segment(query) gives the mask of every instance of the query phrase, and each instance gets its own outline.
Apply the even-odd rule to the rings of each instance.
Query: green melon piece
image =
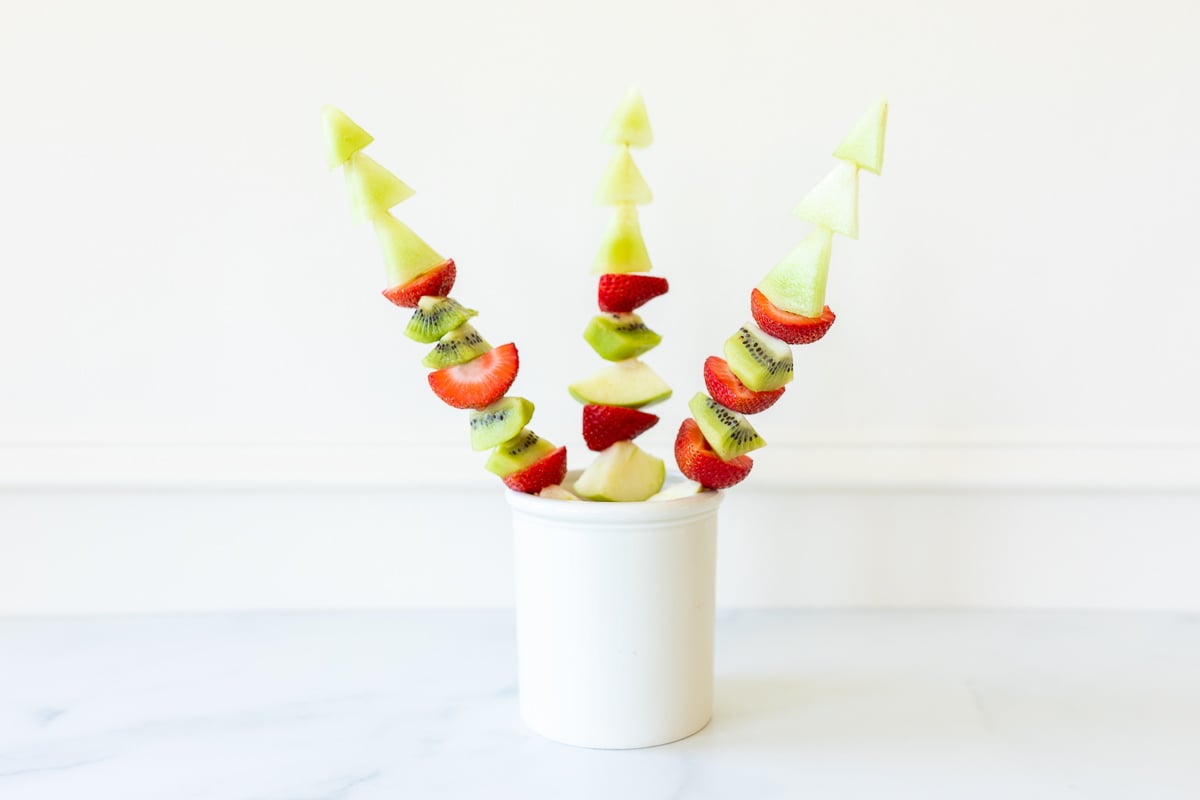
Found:
[[[373,219],[412,196],[415,192],[409,186],[364,153],[356,153],[350,159],[345,174],[352,215],[358,221]]]
[[[404,330],[409,338],[422,343],[433,343],[457,328],[469,319],[477,315],[475,310],[465,308],[456,301],[448,297],[423,296]]]
[[[749,422],[745,416],[729,409],[702,393],[697,393],[689,403],[689,408],[705,438],[720,458],[726,461],[764,446],[766,443]]]
[[[526,468],[557,449],[552,443],[540,437],[530,429],[524,428],[514,437],[502,443],[494,450],[485,463],[484,468],[502,478]]]
[[[439,369],[468,362],[492,349],[490,345],[474,327],[464,322],[457,327],[445,334],[422,360],[422,365],[432,369]]]
[[[648,272],[652,266],[640,227],[639,216],[636,206],[629,204],[618,204],[614,211],[600,248],[593,262],[592,272],[596,274]]]
[[[785,311],[809,317],[820,317],[824,309],[828,270],[832,244],[832,231],[827,228],[817,227],[790,252],[767,274],[757,287],[774,305]]]
[[[851,162],[877,175],[881,173],[883,163],[888,111],[887,101],[884,97],[868,110],[856,123],[834,152],[835,157]]]
[[[638,408],[662,401],[670,397],[672,390],[647,364],[634,359],[613,364],[598,371],[591,376],[571,384],[568,388],[570,395],[581,403],[618,406]]]
[[[858,238],[858,167],[853,163],[842,161],[803,198],[793,211],[795,215],[813,224],[853,238]]]
[[[374,229],[385,259],[388,287],[400,286],[441,264],[445,259],[426,243],[413,231],[390,214],[384,213],[373,218]]]
[[[473,410],[469,412],[470,444],[473,450],[480,451],[492,448],[512,439],[518,435],[531,419],[534,411],[534,404],[523,397],[505,397],[479,410]]]
[[[331,169],[340,166],[350,159],[352,155],[373,142],[373,136],[359,126],[337,108],[327,105],[322,110],[322,120],[325,134],[327,166]]]
[[[646,326],[640,316],[634,313],[608,313],[594,316],[585,329],[583,336],[601,358],[610,361],[622,361],[639,356],[652,349],[661,342],[661,336]]]
[[[766,333],[753,323],[748,322],[725,342],[724,351],[729,368],[746,387],[756,392],[773,391],[793,381],[793,363],[792,352],[788,344]]]
[[[644,451],[631,441],[620,441],[603,450],[592,463],[580,475],[573,487],[574,493],[582,498],[599,501],[636,502],[648,499],[660,490],[665,480],[665,466],[663,460]]]
[[[603,205],[616,205],[623,204],[644,205],[652,202],[652,192],[633,160],[628,147],[620,146],[609,163],[596,194],[596,202]]]
[[[653,141],[653,135],[644,101],[639,90],[635,88],[630,88],[610,120],[601,139],[606,143],[639,148],[649,146]]]

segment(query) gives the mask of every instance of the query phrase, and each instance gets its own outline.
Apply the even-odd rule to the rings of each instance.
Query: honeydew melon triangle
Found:
[[[858,166],[850,162],[839,161],[837,166],[804,197],[793,211],[795,215],[806,221],[852,238],[858,238]]]
[[[885,98],[880,100],[865,113],[856,123],[834,152],[835,157],[851,162],[875,174],[881,174],[884,152],[888,111],[888,105]]]
[[[364,153],[359,152],[352,155],[345,172],[348,194],[354,218],[359,221],[371,219],[382,214],[412,196],[416,192],[388,170]]]
[[[630,88],[607,125],[602,138],[602,142],[638,148],[649,146],[653,141],[653,135],[644,101],[639,90],[635,88]]]
[[[651,190],[633,160],[628,147],[622,145],[617,150],[607,167],[596,194],[596,202],[603,205],[618,205],[622,204],[643,205],[651,203],[653,198]]]
[[[374,229],[385,259],[388,288],[402,285],[437,266],[445,260],[413,231],[387,212],[374,218]]]
[[[354,154],[371,143],[375,138],[338,109],[327,105],[321,110],[325,134],[327,167],[332,169],[342,165]]]
[[[615,207],[613,215],[592,266],[592,272],[598,274],[648,272],[653,268],[642,234],[636,205],[623,204]]]
[[[782,310],[808,317],[820,317],[824,309],[826,288],[832,244],[832,231],[822,227],[817,227],[780,261],[763,279],[757,287],[771,302]]]

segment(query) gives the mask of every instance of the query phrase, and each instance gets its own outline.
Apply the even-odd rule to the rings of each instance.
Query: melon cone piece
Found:
[[[860,167],[878,175],[882,170],[888,113],[888,105],[886,99],[881,99],[862,116],[832,154],[837,158],[854,163]]]
[[[355,219],[359,221],[371,219],[382,214],[412,196],[416,192],[389,171],[364,153],[355,153],[348,162],[345,175],[352,213]]]
[[[640,148],[649,146],[653,141],[653,135],[645,104],[640,92],[637,88],[630,88],[610,120],[602,138],[604,143]]]
[[[653,198],[651,190],[634,162],[627,146],[622,146],[617,149],[608,165],[596,194],[596,202],[603,205],[618,205],[622,204],[645,205],[651,203]]]
[[[776,265],[758,285],[758,289],[777,307],[788,312],[808,317],[821,317],[825,306],[825,295],[832,244],[832,230],[818,226]]]
[[[332,106],[325,106],[322,110],[322,119],[324,128],[326,145],[326,160],[328,168],[332,169],[342,165],[355,153],[367,146],[374,140],[373,136],[359,126],[340,110]]]
[[[388,213],[384,213],[373,220],[375,232],[384,255],[389,287],[400,286],[441,264],[445,259],[435,251],[412,230]]]
[[[648,272],[653,267],[641,232],[637,208],[630,204],[620,204],[614,209],[614,213],[604,237],[601,247],[593,262],[592,272],[596,274],[610,274]]]
[[[842,161],[802,199],[792,213],[806,221],[852,238],[858,239],[858,168],[855,164]]]

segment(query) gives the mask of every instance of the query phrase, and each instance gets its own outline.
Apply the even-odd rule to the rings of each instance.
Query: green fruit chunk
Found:
[[[571,384],[568,389],[572,397],[582,403],[640,408],[667,399],[673,391],[646,363],[633,359],[613,364],[600,370],[591,376]]]
[[[875,174],[881,174],[883,162],[888,112],[888,105],[886,99],[881,99],[864,114],[838,146],[833,155],[838,158],[851,162]]]
[[[352,155],[373,142],[373,136],[359,126],[337,108],[327,105],[321,110],[326,144],[326,157],[328,168],[332,169],[340,166],[350,159]]]
[[[663,460],[644,451],[631,441],[621,441],[613,444],[601,452],[595,460],[580,475],[573,488],[575,494],[586,499],[599,501],[636,502],[648,499],[661,489],[665,479],[665,466]]]
[[[852,238],[858,239],[858,167],[853,163],[842,161],[804,197],[793,211],[795,215],[806,221]]]
[[[646,272],[651,270],[652,266],[640,227],[637,207],[630,204],[618,204],[615,209],[600,248],[593,262],[592,272],[596,274]]]
[[[358,221],[373,219],[412,196],[415,192],[409,186],[364,153],[356,153],[350,159],[345,174],[352,215]]]
[[[726,461],[764,446],[766,443],[749,422],[745,416],[729,409],[702,393],[697,393],[689,403],[689,408],[706,440],[721,459]]]
[[[623,204],[644,205],[652,202],[652,192],[633,160],[628,147],[621,145],[611,159],[596,194],[596,202],[603,205],[618,205]]]
[[[465,363],[493,349],[470,324],[463,322],[459,326],[445,334],[422,360],[422,365],[432,369],[438,369]]]
[[[454,330],[478,313],[474,310],[465,308],[456,301],[448,297],[423,296],[404,330],[409,338],[422,343],[433,343],[449,332]]]
[[[470,444],[473,450],[480,451],[495,447],[516,437],[529,422],[534,412],[534,404],[523,397],[504,397],[480,410],[473,410],[469,412]]]
[[[373,218],[374,229],[385,259],[388,287],[402,286],[422,274],[443,263],[445,259],[435,251],[408,227],[386,212]]]
[[[649,146],[653,141],[653,135],[644,101],[639,90],[635,88],[630,88],[610,120],[602,137],[602,141],[609,144],[622,145],[637,148]]]
[[[776,265],[764,278],[757,287],[773,304],[784,311],[818,319],[823,313],[832,243],[832,231],[827,228],[817,227]]]
[[[502,478],[525,468],[557,449],[552,443],[539,437],[531,430],[526,428],[521,430],[516,436],[502,443],[494,450],[485,463],[485,469]]]
[[[791,349],[786,343],[767,334],[753,323],[748,322],[726,341],[724,351],[729,368],[746,387],[755,392],[773,391],[791,382],[793,378],[793,361]]]
[[[661,341],[661,336],[647,327],[641,318],[636,313],[610,313],[594,316],[583,333],[584,338],[601,358],[610,361],[622,361],[640,356],[657,346]]]

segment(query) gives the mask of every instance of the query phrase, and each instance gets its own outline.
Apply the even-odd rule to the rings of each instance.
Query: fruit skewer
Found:
[[[828,269],[834,233],[858,238],[858,180],[860,169],[881,174],[888,106],[883,99],[864,114],[833,153],[839,164],[803,198],[793,212],[815,228],[751,290],[750,305],[753,322],[748,322],[724,343],[724,359],[711,355],[704,364],[705,393],[697,393],[688,404],[693,416],[682,422],[675,443],[675,458],[682,474],[710,489],[724,489],[743,481],[754,465],[748,453],[767,444],[746,417],[769,408],[781,397],[793,376],[792,345],[812,344],[824,336],[836,318],[825,302]]]
[[[328,168],[344,168],[352,215],[359,221],[371,221],[384,256],[388,283],[382,294],[398,307],[414,309],[404,332],[412,340],[434,346],[421,363],[433,370],[428,376],[429,387],[443,401],[454,408],[469,409],[470,446],[477,451],[493,450],[484,467],[497,475],[514,491],[536,493],[546,486],[560,483],[566,474],[566,447],[556,447],[527,427],[535,405],[525,398],[506,395],[516,378],[519,367],[518,351],[512,342],[493,348],[468,321],[478,315],[449,296],[458,274],[454,260],[444,258],[389,212],[393,207],[414,195],[414,190],[362,151],[375,139],[338,109],[326,106],[323,113]]]

